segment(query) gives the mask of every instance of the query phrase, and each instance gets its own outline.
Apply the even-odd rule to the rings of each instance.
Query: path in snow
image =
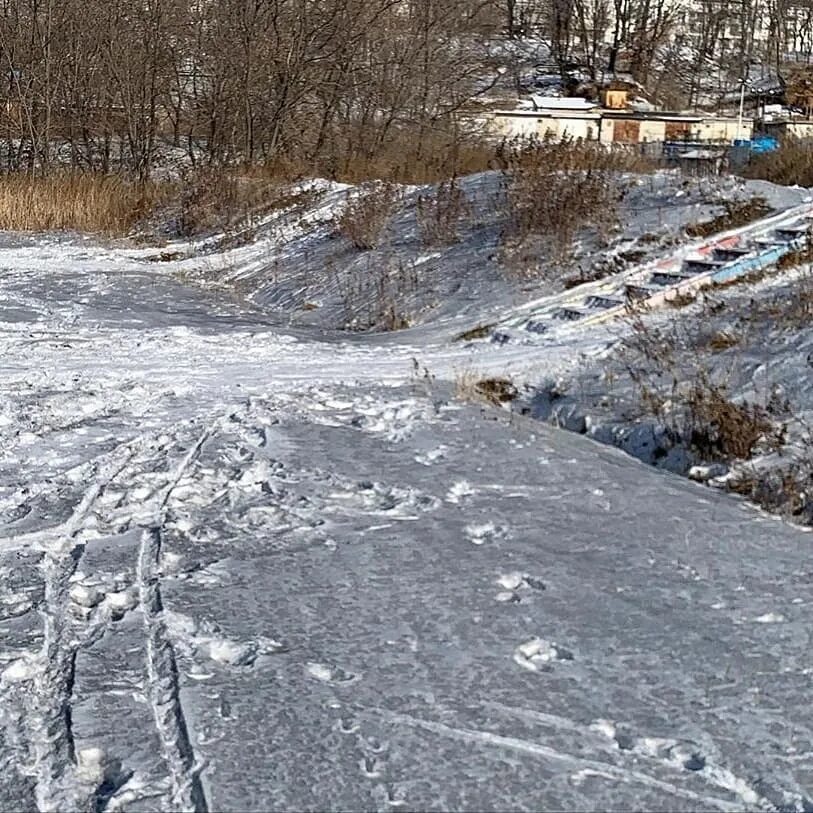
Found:
[[[808,535],[759,515],[744,503],[637,464],[615,451],[510,415],[448,402],[448,389],[414,376],[414,359],[442,378],[473,365],[489,370],[573,362],[574,348],[451,347],[426,340],[418,330],[394,339],[313,338],[149,272],[122,252],[35,242],[0,254],[0,342],[3,370],[0,476],[0,603],[0,806],[4,809],[539,809],[801,809],[812,804],[813,712],[810,707],[812,582]]]

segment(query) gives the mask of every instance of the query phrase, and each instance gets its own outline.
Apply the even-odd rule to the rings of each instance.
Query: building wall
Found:
[[[508,138],[519,137],[529,137],[537,134],[538,116],[525,116],[500,114],[496,114],[493,118],[495,135]]]
[[[613,143],[615,132],[614,124],[616,123],[611,119],[604,118],[601,120],[600,135],[600,141],[603,143]]]
[[[665,140],[666,123],[664,120],[652,119],[641,121],[640,136],[639,142],[660,142]]]
[[[594,140],[598,138],[600,119],[565,118],[540,119],[540,135],[550,132],[553,137],[561,139],[568,138],[590,140]]]
[[[628,118],[608,117],[603,118],[601,124],[601,143],[638,143],[663,141],[665,137],[665,124],[663,120],[653,119],[639,119],[632,116]]]
[[[743,118],[741,126],[736,118],[719,119],[715,118],[705,119],[696,126],[696,139],[704,141],[713,141],[730,142],[736,139],[750,140],[753,134],[753,120],[749,118]]]
[[[635,144],[651,142],[690,140],[732,143],[737,137],[748,141],[753,136],[753,120],[745,117],[740,126],[736,118],[721,118],[711,117],[700,120],[694,119],[625,116],[571,115],[524,115],[505,112],[494,116],[494,132],[500,137],[547,136],[557,139],[568,137],[589,140],[599,140],[603,143]],[[809,127],[805,132],[805,136],[813,135]]]
[[[598,116],[586,117],[571,117],[540,115],[514,115],[502,113],[494,115],[494,131],[498,136],[511,138],[536,136],[543,138],[547,135],[555,139],[561,139],[566,137],[593,140],[598,139],[599,125],[599,120]]]

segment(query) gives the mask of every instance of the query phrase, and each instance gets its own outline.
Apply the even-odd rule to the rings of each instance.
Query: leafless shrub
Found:
[[[373,266],[370,262],[363,268],[355,268],[343,273],[336,273],[337,286],[344,310],[344,320],[347,327],[358,330],[378,330],[391,331],[405,329],[411,325],[409,302],[419,287],[418,271],[415,267],[400,261],[396,263],[384,261]]]
[[[400,193],[394,185],[388,183],[364,184],[359,193],[348,201],[336,222],[337,232],[350,240],[358,250],[367,250],[377,247],[392,213],[400,197]]]
[[[755,466],[740,467],[733,476],[728,477],[725,483],[727,490],[737,493],[756,503],[770,512],[784,515],[795,521],[808,526],[813,525],[813,446],[808,436],[801,450],[794,457],[786,459],[783,463],[758,470]]]
[[[454,178],[439,184],[433,195],[419,195],[416,204],[416,217],[422,241],[426,247],[456,244],[460,239],[459,229],[462,221],[470,215],[470,206],[465,194]]]
[[[502,377],[490,377],[482,378],[471,370],[459,373],[455,380],[455,393],[457,398],[461,400],[485,402],[498,406],[514,401],[518,396],[518,391],[515,385],[509,379]]]
[[[433,184],[499,167],[501,163],[494,146],[481,138],[450,131],[436,125],[434,130],[422,133],[419,145],[413,128],[403,126],[390,129],[388,138],[380,142],[372,154],[359,154],[354,142],[365,141],[370,133],[362,133],[355,137],[352,130],[346,134],[347,142],[331,145],[331,155],[321,157],[315,166],[304,165],[298,174],[315,175],[353,184],[377,181],[399,184]]]
[[[747,200],[721,200],[717,202],[724,210],[721,214],[709,220],[689,225],[686,229],[688,237],[706,237],[719,232],[740,227],[770,214],[773,210],[763,196],[755,196]]]
[[[813,319],[813,270],[807,269],[794,279],[782,290],[771,296],[752,300],[749,310],[740,316],[740,324],[745,325],[768,322],[781,329],[792,332],[809,327]]]
[[[699,351],[710,342],[700,330],[693,333],[673,325],[664,332],[650,327],[637,315],[632,318],[633,331],[625,346],[627,370],[636,390],[639,406],[643,413],[663,423],[672,434],[706,461],[749,460],[757,451],[762,452],[780,449],[785,440],[786,426],[776,420],[778,410],[770,399],[764,404],[736,401],[729,396],[725,382],[716,381]],[[712,341],[722,342],[718,334],[712,334]],[[728,336],[724,343],[730,347]]]
[[[697,376],[681,394],[685,409],[686,426],[684,432],[693,448],[706,460],[748,460],[759,444],[761,451],[776,450],[782,446],[785,436],[784,427],[776,424],[764,406],[747,402],[736,403],[729,398],[724,386],[713,383],[706,371],[699,371]]]
[[[659,168],[659,164],[646,156],[623,148],[609,147],[580,139],[569,137],[559,140],[547,136],[543,138],[531,137],[519,137],[503,140],[495,149],[495,161],[498,168],[505,172],[509,172],[518,168],[537,165],[545,158],[555,164],[554,168],[566,171],[587,170],[644,174],[654,172]]]
[[[618,172],[626,167],[626,157],[579,140],[567,139],[560,142],[549,140],[535,140],[503,149],[504,175],[504,193],[508,217],[508,224],[503,235],[504,258],[510,267],[529,276],[538,273],[540,262],[558,269],[572,257],[575,238],[583,230],[590,230],[605,238],[618,221],[618,204],[623,196],[623,188],[619,181]]]
[[[810,142],[787,136],[782,142],[779,150],[762,154],[754,157],[744,169],[743,174],[746,178],[762,179],[778,184],[787,186],[796,185],[807,187],[813,185],[813,147]]]
[[[225,233],[223,249],[249,242],[254,238],[256,222],[271,212],[311,202],[320,192],[307,189],[291,191],[289,184],[283,183],[274,175],[256,171],[252,173],[221,169],[208,169],[192,173],[186,180],[181,197],[176,233],[186,237],[218,232]]]

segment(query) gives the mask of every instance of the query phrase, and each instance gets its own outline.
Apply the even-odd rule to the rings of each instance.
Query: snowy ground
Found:
[[[263,308],[281,314],[288,323],[332,329],[348,327],[358,331],[382,326],[392,308],[410,325],[437,325],[441,320],[455,321],[468,328],[475,319],[490,321],[506,309],[562,288],[561,272],[528,280],[506,272],[500,261],[501,235],[507,224],[506,204],[497,171],[465,177],[460,183],[469,211],[460,221],[459,242],[446,246],[424,245],[416,219],[416,198],[431,192],[431,188],[407,188],[375,250],[358,251],[347,238],[336,236],[335,220],[354,188],[318,181],[311,187],[314,200],[305,207],[276,212],[253,230],[251,242],[225,251],[218,250],[218,240],[201,240],[185,261],[186,244],[169,244],[162,253],[172,261],[157,264],[185,272],[198,283],[222,285]],[[685,226],[710,219],[722,212],[721,200],[749,200],[758,195],[777,210],[797,205],[809,197],[809,191],[735,178],[691,179],[674,172],[659,172],[649,175],[619,177],[619,184],[627,190],[619,209],[620,228],[607,245],[583,234],[569,276],[616,272],[657,254],[685,239]]]
[[[504,412],[452,400],[452,381],[463,371],[477,369],[533,380],[607,341],[606,333],[529,346],[449,343],[456,319],[386,337],[341,335],[254,311],[221,294],[184,285],[145,250],[102,248],[88,242],[6,238],[0,254],[0,350],[2,362],[0,425],[0,573],[0,808],[56,810],[544,809],[809,810],[813,805],[813,710],[810,705],[813,586],[809,535],[760,514],[742,501],[642,465],[613,448]]]
[[[545,374],[529,388],[520,407],[538,418],[619,447],[649,464],[710,481],[717,487],[728,487],[747,478],[761,480],[765,489],[775,477],[778,487],[786,472],[799,467],[801,499],[791,498],[787,484],[778,489],[788,496],[771,507],[781,513],[792,509],[796,522],[813,525],[813,501],[803,479],[809,480],[813,442],[813,387],[811,381],[813,350],[810,317],[813,300],[813,273],[807,264],[784,272],[771,271],[759,281],[705,289],[693,302],[650,314],[641,322],[644,332],[630,335],[631,317],[616,326],[617,343],[609,343],[604,351],[589,356],[563,374]],[[690,442],[691,424],[681,407],[681,393],[703,381],[720,388],[732,402],[764,409],[783,439],[778,445],[764,444],[745,460],[708,459]],[[670,406],[661,414],[655,414],[642,394],[642,387]],[[781,495],[768,487],[763,504],[770,504]]]

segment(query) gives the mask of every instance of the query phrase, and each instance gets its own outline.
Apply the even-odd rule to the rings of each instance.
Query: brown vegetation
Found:
[[[318,196],[317,192],[306,190],[290,191],[289,184],[281,183],[278,178],[256,171],[242,172],[219,169],[205,169],[188,175],[180,193],[177,234],[184,237],[224,231],[231,240],[251,240],[256,221],[274,211],[307,204]]]
[[[450,245],[460,241],[460,228],[465,218],[470,215],[470,207],[465,194],[460,188],[456,178],[439,183],[433,194],[419,196],[416,203],[416,213],[419,230],[423,244],[428,247]]]
[[[454,337],[454,341],[471,341],[484,338],[490,335],[491,332],[495,326],[495,323],[476,326],[461,333]]]
[[[739,494],[756,503],[768,511],[785,515],[796,521],[809,526],[813,524],[813,445],[807,437],[803,451],[794,459],[785,461],[779,465],[759,471],[754,468],[742,467],[735,476],[727,478],[726,485],[728,490]]]
[[[737,228],[769,215],[773,210],[768,204],[765,198],[760,196],[755,196],[747,200],[742,201],[723,200],[718,203],[725,209],[721,214],[707,221],[689,225],[686,230],[688,237],[706,237],[723,231]]]
[[[703,326],[691,328],[674,323],[663,331],[649,327],[640,315],[632,314],[633,333],[624,346],[628,373],[637,391],[638,401],[643,412],[667,426],[673,437],[678,438],[706,461],[749,460],[758,446],[761,451],[780,448],[784,442],[785,426],[775,420],[779,411],[773,401],[762,404],[734,400],[728,395],[725,381],[714,378],[700,351],[705,348],[715,352],[741,343],[738,337],[718,332],[706,335]]]
[[[20,174],[0,177],[0,229],[23,231],[69,230],[98,233],[109,236],[122,236],[128,233],[138,221],[172,194],[172,187],[164,184],[138,183],[120,177],[95,174],[58,173],[43,178]]]
[[[469,370],[455,377],[455,391],[456,397],[462,400],[486,402],[498,406],[512,402],[518,397],[519,393],[515,385],[509,379],[502,377],[490,377],[482,378]]]
[[[374,262],[369,261],[363,265],[355,266],[343,272],[335,271],[335,281],[344,310],[345,328],[356,330],[374,329],[388,331],[400,330],[409,327],[411,323],[409,304],[411,299],[420,286],[418,271],[413,265],[393,262],[377,258]]]
[[[369,250],[378,246],[388,222],[400,197],[399,189],[388,183],[375,183],[365,185],[349,200],[336,220],[336,229],[339,234],[349,239],[358,250]]]
[[[687,426],[685,430],[691,445],[703,459],[713,461],[749,460],[757,447],[775,449],[779,448],[784,440],[784,428],[777,426],[766,407],[748,402],[736,403],[728,396],[723,385],[713,384],[706,372],[700,371],[695,379],[691,381],[682,396],[686,409]]]
[[[805,187],[813,186],[813,146],[810,142],[787,136],[783,141],[779,150],[765,153],[753,157],[742,173],[745,177],[765,180],[782,185],[797,185]]]
[[[504,168],[504,193],[507,204],[508,224],[503,236],[504,254],[508,267],[527,276],[538,274],[541,266],[559,267],[572,257],[575,238],[581,230],[589,229],[605,237],[618,221],[618,204],[624,193],[618,182],[617,173],[634,168],[639,171],[653,166],[639,157],[623,151],[609,150],[581,140],[566,139],[560,142],[545,139],[506,143],[497,151]]]
[[[741,324],[745,326],[751,323],[770,321],[776,328],[793,332],[804,329],[809,329],[813,321],[813,271],[808,269],[800,274],[797,278],[790,281],[787,287],[772,295],[753,300],[747,312],[743,313],[740,318]]]

